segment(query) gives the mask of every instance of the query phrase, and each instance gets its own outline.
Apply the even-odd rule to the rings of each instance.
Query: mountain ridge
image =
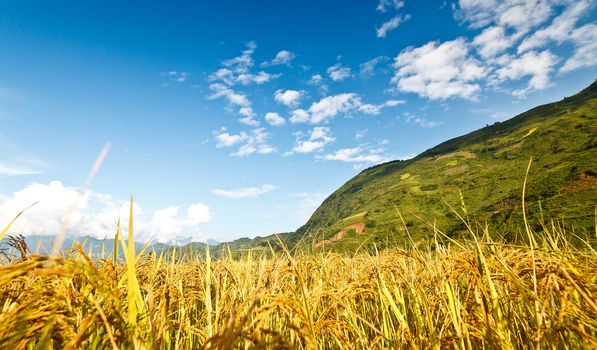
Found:
[[[592,159],[597,159],[596,145],[597,125],[597,81],[576,94],[558,101],[537,106],[507,120],[495,123],[443,142],[408,160],[395,160],[367,168],[341,186],[323,201],[307,222],[293,233],[281,235],[288,247],[300,242],[316,248],[355,249],[367,241],[379,247],[407,243],[406,233],[410,232],[416,239],[427,239],[433,232],[432,223],[451,236],[457,237],[466,233],[466,227],[451,208],[458,209],[461,216],[467,216],[471,222],[487,222],[501,240],[514,241],[521,239],[519,232],[522,224],[521,193],[528,163],[532,159],[527,186],[527,210],[534,229],[547,223],[549,219],[560,220],[588,234],[594,226],[593,210],[597,195],[597,170]],[[245,250],[276,244],[274,236],[259,237],[259,243],[246,239],[230,242],[225,245]]]

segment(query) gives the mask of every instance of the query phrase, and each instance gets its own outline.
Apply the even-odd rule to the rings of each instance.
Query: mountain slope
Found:
[[[521,195],[526,168],[532,156],[533,161],[529,172],[526,201],[532,224],[539,225],[541,213],[544,219],[563,219],[564,224],[573,225],[578,232],[588,232],[594,228],[594,212],[597,198],[597,81],[580,93],[558,102],[537,107],[502,123],[496,123],[463,136],[445,142],[407,161],[394,161],[366,169],[337,190],[318,208],[307,223],[288,238],[291,243],[301,238],[317,247],[342,247],[360,244],[365,238],[380,245],[390,239],[395,243],[405,238],[406,228],[416,238],[424,238],[432,233],[432,228],[424,221],[433,222],[450,235],[457,236],[463,233],[465,227],[450,206],[464,216],[463,201],[470,222],[487,222],[494,231],[514,241],[522,224]],[[397,213],[403,216],[404,224]]]

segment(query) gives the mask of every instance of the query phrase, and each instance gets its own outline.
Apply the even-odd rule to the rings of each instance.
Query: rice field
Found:
[[[426,349],[454,348],[461,349],[564,349],[597,348],[597,254],[588,242],[573,245],[566,238],[568,233],[553,225],[540,232],[529,232],[526,244],[513,245],[492,241],[488,232],[471,230],[470,240],[453,241],[436,230],[435,239],[425,244],[413,242],[409,247],[347,254],[317,253],[272,249],[268,256],[246,256],[234,259],[231,255],[212,259],[209,251],[196,256],[137,254],[118,232],[117,238],[125,252],[124,260],[112,256],[91,260],[82,245],[57,256],[36,255],[23,249],[21,254],[3,259],[0,271],[0,348],[7,349],[292,349],[386,349],[393,348]]]

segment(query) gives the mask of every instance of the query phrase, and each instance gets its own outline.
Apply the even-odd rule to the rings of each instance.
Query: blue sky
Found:
[[[137,238],[166,242],[185,238],[225,240],[294,230],[304,223],[323,199],[362,169],[387,160],[409,158],[445,140],[513,116],[532,107],[571,95],[594,81],[597,62],[597,32],[595,1],[539,0],[373,1],[159,1],[3,1],[0,5],[0,226],[32,202],[39,201],[14,228],[24,234],[54,234],[65,225],[70,232],[101,237],[114,234],[116,220],[127,216],[125,209],[129,194],[134,194]],[[110,149],[90,183],[85,182],[98,154],[108,144]]]

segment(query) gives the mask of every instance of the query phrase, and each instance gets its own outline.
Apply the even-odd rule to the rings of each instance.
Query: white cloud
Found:
[[[172,233],[175,237],[181,234],[182,226],[181,222],[178,220],[179,208],[178,206],[171,206],[166,208],[156,210],[154,214],[150,224],[151,228],[151,235],[157,237],[162,237],[168,235],[168,233]]]
[[[310,153],[321,150],[329,143],[335,141],[335,138],[330,135],[330,129],[326,127],[316,127],[311,130],[307,139],[303,139],[302,133],[298,133],[294,148],[287,155],[295,153]]]
[[[503,27],[498,26],[494,26],[485,29],[484,31],[474,38],[473,43],[476,46],[479,53],[483,58],[492,58],[510,48],[511,46],[517,38],[517,36],[507,36]]]
[[[319,74],[316,74],[312,75],[309,81],[309,84],[314,85],[321,85],[319,84],[323,83],[323,77]]]
[[[328,94],[329,89],[328,85],[325,83],[324,79],[321,74],[314,74],[307,83],[310,85],[318,86],[318,90],[319,94],[324,96]]]
[[[470,55],[468,46],[463,38],[441,43],[434,41],[417,48],[409,47],[402,51],[395,59],[394,67],[395,73],[391,81],[399,91],[412,92],[431,99],[445,99],[457,97],[468,99],[475,99],[480,87],[477,82],[485,77],[486,69],[475,58]]]
[[[571,38],[575,46],[575,50],[572,56],[566,60],[561,69],[562,72],[566,72],[585,67],[591,67],[597,65],[597,25],[592,23],[583,26],[577,29],[572,33]]]
[[[255,41],[251,41],[246,44],[246,49],[242,52],[241,56],[238,56],[231,59],[225,60],[223,63],[224,66],[229,67],[237,71],[244,71],[253,66],[254,62],[252,58],[252,55],[257,47]]]
[[[276,55],[271,61],[265,62],[264,62],[260,65],[263,66],[286,65],[290,66],[291,61],[297,56],[294,53],[286,50],[280,50]]]
[[[39,202],[26,211],[15,223],[11,229],[10,233],[22,233],[26,235],[54,235],[61,231],[64,225],[68,233],[82,236],[89,235],[96,238],[113,237],[116,232],[117,220],[121,219],[121,227],[125,232],[128,228],[129,204],[128,200],[115,200],[111,195],[85,191],[72,187],[66,187],[59,181],[53,181],[47,184],[34,183],[8,196],[0,205],[0,224],[3,228],[17,213],[34,203]],[[167,242],[178,237],[182,234],[195,239],[201,239],[202,235],[198,230],[198,225],[210,221],[213,216],[206,205],[199,203],[189,206],[187,210],[187,217],[177,217],[179,205],[156,210],[153,215],[151,220],[146,220],[147,213],[139,204],[135,203],[134,210],[135,240],[143,242],[151,239],[161,242]]]
[[[376,8],[376,11],[384,13],[388,11],[388,9],[392,9],[392,8],[397,10],[401,8],[405,5],[405,2],[400,0],[380,0]]]
[[[551,41],[559,43],[572,39],[572,34],[578,21],[592,5],[590,1],[584,1],[580,0],[573,3],[561,14],[554,19],[550,25],[535,32],[531,35],[524,39],[518,48],[518,54],[526,51],[543,47]]]
[[[209,85],[209,89],[213,91],[213,93],[207,97],[210,99],[225,98],[229,103],[229,104],[241,106],[250,106],[251,104],[245,94],[237,93],[230,88],[223,84],[219,83],[214,83]]]
[[[381,38],[386,37],[387,33],[388,32],[395,29],[401,24],[409,20],[410,19],[410,15],[406,14],[408,15],[397,15],[385,22],[378,28],[376,30],[376,34],[378,38]]]
[[[274,97],[275,101],[288,107],[295,107],[299,104],[302,97],[303,97],[304,93],[303,91],[293,90],[289,90],[282,91],[284,90],[276,90]]]
[[[269,135],[263,128],[252,129],[251,133],[246,134],[247,136],[244,141],[244,142],[236,152],[232,153],[232,156],[240,157],[244,157],[250,155],[254,153],[263,154],[269,154],[274,152],[277,150],[272,146],[267,143]]]
[[[322,98],[320,101],[312,103],[308,110],[299,109],[293,110],[290,120],[291,123],[301,123],[308,122],[312,124],[317,124],[324,123],[342,113],[348,113],[356,111],[372,115],[376,115],[380,113],[381,109],[388,107],[394,107],[405,102],[401,100],[390,100],[378,105],[363,103],[360,96],[355,93],[343,93]]]
[[[260,122],[255,119],[256,115],[251,107],[244,107],[240,108],[239,113],[244,118],[240,118],[239,121],[240,123],[251,126],[258,126]]]
[[[550,76],[560,60],[548,45],[570,42],[573,47],[572,53],[561,52],[567,56],[559,72],[567,72],[577,68],[597,65],[597,57],[594,53],[597,49],[597,25],[590,23],[578,28],[577,26],[581,19],[591,13],[596,2],[589,0],[481,0],[460,0],[454,16],[463,23],[468,23],[471,28],[478,29],[485,28],[470,42],[485,61],[483,68],[487,83],[491,86],[530,77],[526,87],[511,90],[513,95],[522,98],[532,91],[542,90],[550,86]],[[478,87],[477,79],[465,83],[470,87]],[[414,80],[413,84],[426,85]]]
[[[239,83],[246,86],[252,83],[259,85],[266,83],[278,77],[280,75],[275,75],[262,71],[256,73],[244,72],[235,72],[227,68],[221,68],[214,73],[209,76],[209,81],[221,81],[231,86]]]
[[[214,137],[217,142],[216,147],[222,148],[223,147],[230,147],[238,145],[238,150],[234,152],[230,155],[237,157],[244,157],[255,153],[260,154],[269,154],[275,152],[275,148],[267,143],[269,135],[265,130],[265,128],[256,128],[249,132],[242,131],[240,134],[230,134],[226,128],[222,128],[218,131],[214,132]]]
[[[555,7],[562,3],[558,0],[459,0],[455,13],[455,17],[462,22],[469,24],[471,28],[478,29],[493,24],[508,28],[520,33],[524,33],[546,21],[552,15]]]
[[[404,103],[406,102],[402,100],[389,100],[379,105],[369,104],[361,104],[358,108],[358,110],[366,114],[372,115],[376,115],[380,114],[382,109],[388,107],[394,107]]]
[[[286,123],[285,119],[278,114],[279,113],[272,112],[268,112],[265,116],[265,120],[272,126],[280,126],[285,124]]]
[[[216,195],[232,199],[236,199],[253,198],[257,197],[272,191],[276,189],[276,187],[270,184],[265,184],[260,187],[249,187],[230,190],[218,189],[213,189],[212,193]]]
[[[243,85],[248,85],[254,83],[258,85],[266,83],[273,79],[277,78],[279,76],[278,74],[274,75],[262,71],[255,74],[251,73],[247,73],[239,74],[235,79],[236,82],[240,82]]]
[[[187,221],[189,225],[199,225],[211,221],[214,215],[210,210],[208,206],[202,203],[195,203],[197,204],[190,205],[187,209]]]
[[[172,206],[165,208],[156,210],[150,223],[151,239],[164,243],[168,243],[184,237],[192,237],[197,235],[197,226],[208,222],[212,220],[213,214],[205,204],[198,203],[188,206],[185,216],[181,215],[180,210],[180,206]]]
[[[214,132],[214,138],[217,140],[216,147],[220,148],[225,147],[230,147],[235,145],[243,141],[247,138],[247,134],[243,132],[236,135],[228,133],[226,128],[222,128],[219,132]]]
[[[309,116],[308,112],[302,109],[297,109],[292,111],[292,114],[290,118],[290,122],[294,124],[297,123],[305,123],[309,121]]]
[[[63,186],[61,182],[57,181],[53,181],[48,184],[35,183],[30,185],[19,191],[13,193],[11,197],[0,206],[0,226],[3,227],[16,215],[22,210],[37,202],[35,206],[26,211],[22,217],[16,222],[10,231],[25,234],[54,234],[58,233],[67,214],[72,212],[71,219],[73,227],[79,226],[82,216],[82,211],[87,208],[90,200],[91,193],[81,193],[76,189]]]
[[[354,93],[342,93],[336,95],[328,96],[312,104],[309,109],[310,118],[310,122],[314,124],[325,122],[340,113],[346,113],[361,105],[360,97]]]
[[[325,154],[322,158],[326,160],[332,160],[345,162],[352,163],[379,163],[386,160],[385,158],[378,153],[382,150],[372,149],[368,149],[362,145],[356,147],[340,149],[330,154]]]
[[[407,112],[404,113],[405,121],[408,123],[412,123],[420,126],[424,128],[431,128],[439,126],[443,123],[439,122],[436,122],[427,120],[426,118],[417,116]]]
[[[209,77],[209,81],[220,81],[230,86],[240,83],[242,85],[256,84],[258,85],[266,83],[278,77],[280,74],[271,74],[263,71],[251,72],[255,62],[252,57],[257,45],[253,42],[249,42],[246,48],[241,55],[224,61],[222,63],[223,67],[212,73]]]
[[[513,91],[513,95],[519,97],[523,97],[531,91],[542,90],[548,87],[550,83],[549,75],[558,60],[557,57],[547,50],[540,52],[530,51],[516,58],[511,58],[505,66],[497,69],[495,79],[499,82],[510,80],[517,80],[523,77],[527,76],[531,77],[526,88]]]
[[[361,78],[367,78],[372,76],[375,74],[376,68],[379,64],[389,61],[389,57],[385,56],[378,56],[368,61],[363,63],[359,65],[360,71],[359,69],[359,74]]]
[[[327,69],[327,72],[331,80],[335,82],[340,82],[352,76],[352,74],[351,69],[347,67],[344,67],[339,63],[333,66],[332,66]]]

